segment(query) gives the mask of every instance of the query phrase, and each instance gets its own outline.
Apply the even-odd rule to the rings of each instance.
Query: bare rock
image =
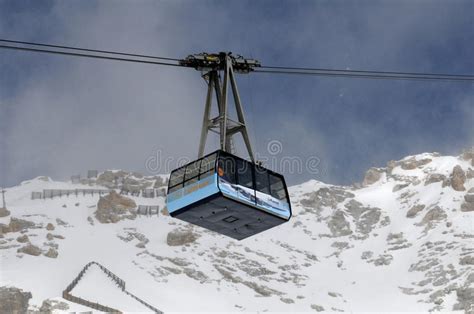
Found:
[[[121,220],[126,219],[135,219],[137,215],[135,210],[136,204],[133,200],[126,197],[120,195],[114,191],[111,191],[107,196],[101,197],[97,205],[97,209],[95,213],[95,216],[99,222],[104,223],[115,223]]]
[[[46,237],[48,241],[52,241],[54,238],[53,234],[49,233],[47,233]]]
[[[444,210],[443,210],[438,206],[435,207],[429,210],[423,218],[421,222],[422,226],[423,225],[430,223],[434,221],[439,221],[447,218],[447,215]]]
[[[393,256],[389,254],[385,254],[383,255],[379,255],[379,257],[378,258],[374,260],[374,265],[377,266],[390,265],[393,259]]]
[[[363,204],[352,199],[345,206],[350,214],[353,216],[356,223],[357,231],[361,233],[366,235],[370,233],[374,227],[380,220],[381,212],[381,208],[363,206]]]
[[[34,256],[38,256],[41,255],[42,252],[40,248],[36,246],[31,244],[28,244],[17,250],[18,253],[22,253]]]
[[[116,188],[119,180],[123,180],[124,177],[128,175],[128,173],[124,171],[105,171],[99,175],[96,181],[97,184],[100,185],[104,186],[108,188]]]
[[[280,302],[281,301],[284,303],[290,304],[294,303],[294,300],[290,298],[280,298]]]
[[[323,306],[318,305],[314,304],[311,304],[311,309],[315,310],[317,312],[321,312],[325,310]]]
[[[396,192],[405,188],[409,186],[409,184],[407,183],[405,184],[398,184],[393,187],[392,192]]]
[[[29,239],[27,235],[25,234],[26,235],[19,236],[17,239],[17,241],[21,243],[25,243],[29,242]]]
[[[434,183],[439,182],[443,182],[447,180],[447,177],[444,175],[435,173],[428,175],[428,176],[425,182],[425,186]]]
[[[53,258],[57,258],[58,254],[57,250],[53,248],[49,248],[49,250],[44,254],[46,257]]]
[[[68,223],[58,218],[56,218],[56,222],[59,226],[68,227],[69,225]],[[77,206],[80,204],[78,203],[75,205]]]
[[[422,211],[425,207],[425,205],[421,204],[419,204],[414,206],[409,210],[408,211],[406,215],[407,218],[411,218],[415,217],[418,213],[418,212]]]
[[[471,163],[474,167],[474,147],[471,148],[466,150],[462,153],[461,158],[466,161],[471,160]]]
[[[466,194],[464,197],[465,201],[469,203],[474,203],[474,194]]]
[[[27,313],[29,304],[29,299],[33,298],[31,292],[24,292],[24,291],[14,287],[7,287],[3,286],[5,287],[0,287],[0,313],[17,314],[22,314]]]
[[[474,287],[464,287],[462,288],[458,288],[456,291],[457,299],[459,303],[455,305],[454,304],[453,310],[465,310],[465,313],[471,314],[472,307],[474,304]]]
[[[52,314],[57,311],[62,312],[66,312],[69,308],[68,304],[62,301],[52,300],[47,299],[49,300],[44,300],[39,310],[41,314]]]
[[[364,251],[363,253],[362,251],[361,259],[366,260],[368,260],[372,258],[373,256],[373,252],[371,251]]]
[[[325,207],[336,208],[338,204],[342,202],[348,198],[353,198],[355,195],[352,193],[348,192],[341,188],[333,187],[322,187],[318,191],[307,194],[308,198],[301,200],[301,204],[305,207],[306,210],[313,211],[318,211],[321,207]]]
[[[461,204],[461,211],[465,212],[469,212],[474,211],[474,202],[463,202],[465,203]]]
[[[10,211],[8,210],[6,209],[8,208],[1,207],[0,210],[0,217],[6,217],[10,215]]]
[[[10,222],[8,225],[2,224],[0,224],[0,234],[2,233],[15,232],[27,230],[28,228],[32,228],[36,227],[35,223],[26,220],[20,219],[13,217],[11,217]]]
[[[47,230],[50,231],[55,230],[55,228],[53,224],[52,223],[48,223],[46,227]]]
[[[409,158],[411,159],[404,160],[400,162],[400,165],[402,169],[407,170],[412,170],[425,165],[431,162],[432,160],[427,158],[425,159],[417,160],[414,158]]]
[[[327,224],[331,232],[334,237],[344,236],[352,234],[352,230],[350,229],[350,225],[349,223],[345,218],[343,211],[339,210],[337,210],[330,218]]]
[[[187,244],[192,243],[196,241],[198,237],[192,230],[184,230],[176,229],[168,233],[167,238],[167,244],[170,246],[181,246]]]
[[[470,168],[469,168],[466,173],[466,177],[469,181],[469,179],[473,179],[474,177],[474,169]],[[472,162],[474,163],[474,161]],[[472,165],[474,166],[474,164]]]
[[[452,188],[457,191],[464,191],[466,190],[464,186],[465,180],[466,182],[466,177],[465,173],[462,168],[458,165],[453,168],[453,169],[452,173],[450,177],[450,180]]]
[[[383,172],[384,171],[378,168],[370,168],[366,173],[364,177],[364,179],[362,183],[363,186],[366,187],[378,181],[382,176]]]
[[[459,262],[460,265],[474,265],[474,256],[465,256],[461,258]]]

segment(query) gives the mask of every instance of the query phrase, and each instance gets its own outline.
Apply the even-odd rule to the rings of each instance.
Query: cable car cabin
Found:
[[[173,171],[170,176],[167,197],[167,208],[171,216],[202,227],[231,237],[240,240],[281,224],[289,220],[291,216],[291,207],[287,189],[283,176],[260,166],[220,150],[213,153]]]

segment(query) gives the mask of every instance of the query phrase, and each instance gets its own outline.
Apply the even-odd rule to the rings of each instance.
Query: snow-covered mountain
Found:
[[[6,190],[7,210],[0,210],[0,285],[0,312],[21,309],[28,302],[31,311],[86,311],[91,309],[62,298],[63,292],[88,262],[96,261],[126,282],[126,290],[163,312],[196,311],[207,312],[266,311],[310,312],[315,311],[426,311],[430,310],[474,312],[474,148],[456,157],[427,153],[389,162],[385,168],[373,168],[368,171],[362,183],[351,186],[337,186],[311,181],[290,188],[294,217],[287,223],[240,242],[169,217],[166,213],[164,195],[158,191],[166,185],[165,177],[146,177],[122,171],[106,171],[97,180],[77,182],[58,182],[42,176]],[[92,264],[69,293],[75,296],[123,311],[150,311],[148,307],[127,294],[97,265]],[[98,195],[98,189],[113,189],[119,184],[125,190],[156,188],[159,195],[151,198],[115,193]],[[32,199],[32,193],[53,190],[71,191],[49,199]],[[160,205],[160,213],[151,215],[145,206]],[[149,215],[137,215],[138,206]],[[95,189],[94,196],[81,189]]]

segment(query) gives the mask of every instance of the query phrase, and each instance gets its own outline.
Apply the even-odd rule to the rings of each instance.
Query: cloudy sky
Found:
[[[197,1],[16,1],[0,0],[0,38],[68,45],[182,58],[191,53],[229,51],[260,60],[264,65],[303,66],[330,68],[462,74],[474,74],[474,1],[412,1]],[[149,168],[151,172],[168,172],[166,158],[175,162],[180,157],[196,157],[205,93],[205,83],[194,70],[0,50],[0,185],[9,186],[39,175],[47,175],[60,179],[92,169],[118,168],[147,172],[147,161],[161,158],[159,164]],[[427,151],[436,151],[446,154],[459,154],[461,150],[474,145],[474,84],[468,83],[372,80],[251,74],[238,76],[238,80],[254,148],[260,157],[276,159],[298,157],[303,161],[318,160],[317,167],[311,171],[287,173],[291,185],[313,178],[331,183],[348,184],[361,180],[367,167],[385,165],[388,160]],[[268,144],[281,142],[281,150],[274,156],[268,152]]]

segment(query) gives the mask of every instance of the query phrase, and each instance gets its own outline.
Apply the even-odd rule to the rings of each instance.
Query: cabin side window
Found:
[[[255,169],[255,178],[256,190],[263,193],[268,194],[270,194],[269,181],[268,170],[257,167]]]
[[[183,187],[183,183],[185,171],[185,167],[182,167],[172,172],[170,176],[169,183],[169,188],[168,193],[171,193]]]
[[[217,154],[213,154],[211,155],[203,158],[200,167],[200,180],[205,178],[213,174],[214,174],[215,167]]]
[[[235,159],[229,156],[221,156],[219,157],[217,173],[220,178],[228,182],[233,184],[236,183],[236,164]]]
[[[288,201],[288,196],[286,192],[285,186],[282,178],[271,173],[269,173],[270,192],[271,196],[272,196],[280,200],[283,200]]]
[[[236,159],[236,161],[237,183],[242,186],[246,187],[250,189],[254,189],[253,178],[253,166],[251,163],[238,159]]]
[[[198,160],[194,162],[187,165],[184,180],[184,185],[186,186],[194,183],[198,181],[199,172],[201,161],[202,160]]]

